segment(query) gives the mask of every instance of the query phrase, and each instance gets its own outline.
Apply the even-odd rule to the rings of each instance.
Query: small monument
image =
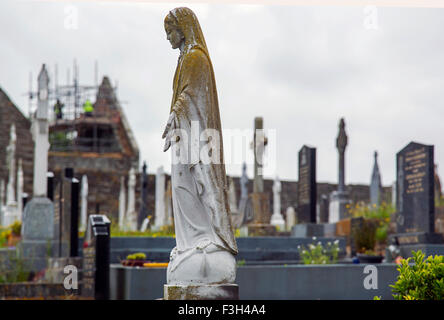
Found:
[[[159,229],[163,226],[167,224],[166,218],[165,201],[165,175],[164,170],[162,165],[157,170],[156,174],[155,205],[155,214],[154,229]]]
[[[38,108],[33,116],[31,130],[33,134],[34,144],[34,166],[33,189],[33,199],[26,204],[23,214],[21,236],[22,234],[22,243],[23,255],[27,257],[33,257],[33,267],[38,270],[46,267],[46,259],[49,248],[51,257],[56,251],[56,234],[55,225],[54,206],[51,200],[46,197],[47,191],[47,175],[48,153],[49,146],[48,137],[48,91],[49,77],[44,63],[38,77]]]
[[[172,250],[167,271],[167,283],[164,287],[164,300],[238,299],[238,286],[234,283],[236,275],[236,261],[234,256],[238,250],[231,223],[231,216],[228,202],[226,173],[223,157],[222,132],[214,73],[202,31],[196,16],[190,9],[182,7],[171,10],[165,19],[165,31],[173,49],[181,49],[173,86],[173,97],[168,121],[162,137],[166,138],[164,152],[173,145],[171,174],[173,210],[176,236],[176,247]],[[197,124],[204,134],[208,135],[190,157],[183,162],[182,156],[188,153],[189,143],[178,138],[177,132],[185,132],[191,137],[190,119]],[[200,152],[211,140],[214,144],[208,152]],[[197,145],[191,144],[191,150]]]
[[[120,180],[121,181],[120,185],[119,202],[119,208],[118,225],[120,230],[124,230],[125,220],[126,199],[125,181],[125,177],[122,176]]]
[[[55,215],[56,235],[60,242],[58,257],[74,257],[78,256],[78,243],[79,215],[80,183],[74,176],[74,168],[65,168],[60,179],[58,188],[60,197],[57,205],[55,208]]]
[[[378,164],[377,160],[378,154],[376,150],[374,153],[374,165],[372,173],[371,181],[370,186],[370,205],[373,206],[379,206],[381,203],[381,197],[382,191],[381,178]]]
[[[143,162],[142,171],[142,191],[140,197],[140,205],[138,217],[138,225],[142,226],[144,222],[148,215],[147,201],[148,185],[147,166],[145,161]],[[146,225],[145,230],[147,229],[148,223],[147,221]]]
[[[125,228],[130,231],[137,231],[137,213],[135,209],[135,192],[136,182],[135,169],[131,168],[129,172],[128,187],[128,201],[127,208],[125,216]]]
[[[321,195],[320,214],[320,223],[328,223],[329,219],[329,198],[327,194],[323,194]]]
[[[23,207],[23,203],[24,191],[23,193],[24,176],[22,163],[22,159],[19,159],[18,165],[17,176],[17,213],[18,221],[22,222]]]
[[[345,121],[341,117],[339,125],[339,133],[336,141],[336,145],[338,152],[339,157],[338,166],[338,190],[333,192],[330,194],[329,211],[329,222],[334,223],[347,217],[346,205],[350,202],[348,193],[345,188],[345,152],[348,142],[348,138],[345,131]]]
[[[286,213],[286,231],[291,231],[293,226],[296,224],[296,214],[294,208],[291,206],[287,208]]]
[[[443,239],[441,234],[435,233],[435,222],[434,217],[435,213],[434,194],[434,146],[421,144],[414,142],[410,142],[407,146],[397,153],[397,207],[396,230],[397,234],[394,237],[399,245],[410,245],[438,243],[442,243]]]
[[[243,227],[247,223],[252,221],[253,217],[252,215],[247,217],[247,212],[249,208],[247,208],[250,203],[248,193],[248,185],[249,179],[247,173],[247,166],[245,161],[242,166],[242,174],[240,180],[240,188],[241,192],[238,207],[238,216],[233,217],[233,226],[237,229]]]
[[[284,231],[285,223],[285,221],[281,213],[281,200],[280,196],[281,190],[281,183],[278,177],[279,176],[276,176],[274,181],[273,188],[273,214],[271,218],[270,224],[277,227],[282,231]]]
[[[239,211],[237,202],[236,193],[236,189],[235,185],[234,180],[232,177],[228,177],[228,196],[229,206],[231,214],[233,228],[236,229],[240,228],[242,224],[242,220],[243,218]]]
[[[6,151],[7,151],[7,157],[8,173],[9,173],[7,186],[6,189],[6,206],[4,212],[2,224],[5,226],[11,225],[14,221],[19,220],[18,203],[15,198],[16,190],[16,165],[15,161],[16,147],[17,138],[16,134],[15,125],[12,123],[10,131],[10,141]]]
[[[80,227],[79,229],[83,231],[86,230],[87,224],[87,220],[88,212],[87,214],[88,198],[88,180],[86,175],[83,175],[81,181],[81,212]]]

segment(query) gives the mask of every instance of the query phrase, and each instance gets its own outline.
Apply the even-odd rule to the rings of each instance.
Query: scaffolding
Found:
[[[119,146],[113,128],[112,122],[106,114],[100,114],[96,111],[90,112],[85,112],[84,107],[85,102],[89,100],[91,103],[95,100],[99,88],[98,81],[98,65],[95,61],[95,85],[81,85],[79,82],[79,69],[75,59],[73,65],[73,76],[71,80],[70,69],[67,69],[67,80],[65,85],[59,85],[58,80],[58,68],[55,64],[53,75],[54,75],[54,84],[49,88],[48,97],[49,110],[48,111],[50,130],[50,150],[54,151],[75,152],[73,151],[86,152],[97,152],[102,153],[119,151]],[[32,74],[30,74],[29,90],[27,94],[29,101],[29,116],[31,119],[37,108],[38,100],[37,92],[32,90]],[[112,87],[115,92],[117,87]],[[55,112],[57,108],[59,112]]]

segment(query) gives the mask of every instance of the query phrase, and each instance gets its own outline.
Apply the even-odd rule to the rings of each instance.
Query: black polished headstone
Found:
[[[79,196],[80,184],[78,180],[73,177],[75,171],[71,168],[66,168],[63,173],[63,175],[57,183],[54,203],[55,215],[54,224],[55,222],[55,233],[59,242],[58,255],[60,257],[73,257],[77,256],[78,252],[79,201]]]
[[[70,257],[74,257],[78,256],[78,241],[79,219],[79,208],[80,184],[78,179],[72,177],[71,182],[71,214],[70,247]]]
[[[54,201],[54,173],[52,172],[47,172],[47,197],[52,201]]]
[[[145,161],[143,162],[142,173],[142,187],[140,207],[138,217],[138,229],[140,228],[142,224],[144,219],[147,218],[148,214],[147,202],[148,186],[147,166]]]
[[[104,215],[89,215],[88,223],[83,246],[83,269],[82,296],[93,298],[99,300],[109,300],[110,284],[109,285],[110,264],[110,220]]]
[[[298,159],[299,157],[299,166],[298,170],[299,176],[297,194],[297,201],[298,205],[297,210],[297,219],[298,223],[316,223],[316,152],[316,148],[312,148],[304,145],[299,152]]]
[[[434,233],[434,214],[435,210],[434,199],[434,146],[411,142],[403,149],[397,153],[397,214],[396,223],[397,237],[399,244],[425,243],[440,242],[442,237]]]

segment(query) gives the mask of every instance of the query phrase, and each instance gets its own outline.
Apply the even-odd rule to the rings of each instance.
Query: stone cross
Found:
[[[141,197],[139,213],[138,218],[138,224],[142,225],[145,220],[143,219],[147,218],[147,214],[148,216],[146,201],[147,195],[148,189],[147,191],[148,185],[147,166],[145,161],[143,162],[142,171],[142,191],[140,197]]]
[[[339,133],[336,142],[336,146],[338,150],[339,158],[338,182],[338,191],[342,192],[345,191],[345,150],[347,146],[348,142],[348,138],[345,131],[345,124],[344,117],[340,119],[339,129]]]
[[[165,195],[165,175],[164,170],[162,165],[157,170],[156,174],[156,178],[155,201],[155,227],[160,228],[166,224]]]
[[[80,230],[86,230],[87,224],[87,220],[88,212],[87,214],[88,196],[88,180],[86,175],[83,175],[81,181],[81,213],[80,226]]]
[[[254,121],[254,137],[253,141],[254,161],[254,177],[253,192],[257,193],[261,193],[264,191],[263,182],[263,159],[265,148],[267,144],[267,138],[264,133],[263,126],[263,117],[256,117]]]
[[[276,177],[273,186],[273,215],[272,215],[270,224],[272,225],[279,226],[281,230],[285,227],[285,222],[281,213],[281,201],[280,197],[281,189],[281,183],[277,175]]]
[[[38,77],[38,105],[37,110],[34,116],[31,129],[35,145],[34,148],[34,168],[33,191],[34,196],[39,197],[45,197],[47,192],[47,180],[48,158],[49,143],[48,138],[48,105],[49,83],[49,79],[45,64],[44,63]]]
[[[122,230],[124,229],[125,215],[126,194],[125,185],[125,179],[122,175],[121,179],[121,183],[119,197],[119,214],[118,221],[119,229]]]
[[[135,192],[136,182],[135,169],[131,168],[129,172],[128,189],[128,202],[126,216],[127,225],[125,226],[131,231],[136,231],[137,229],[137,215],[135,209]]]
[[[381,202],[381,178],[378,164],[377,159],[378,154],[375,150],[374,155],[374,165],[371,179],[370,190],[370,203],[373,207],[373,205],[379,206]]]

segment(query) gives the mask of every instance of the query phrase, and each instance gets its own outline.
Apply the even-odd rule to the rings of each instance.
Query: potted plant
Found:
[[[126,259],[121,261],[122,265],[125,266],[141,267],[147,262],[146,259],[146,254],[142,253],[135,253],[127,256]]]
[[[381,263],[384,257],[382,255],[378,255],[375,251],[376,239],[376,231],[378,227],[378,222],[373,219],[363,219],[361,226],[355,229],[353,234],[353,238],[355,243],[358,258],[361,263]]]

